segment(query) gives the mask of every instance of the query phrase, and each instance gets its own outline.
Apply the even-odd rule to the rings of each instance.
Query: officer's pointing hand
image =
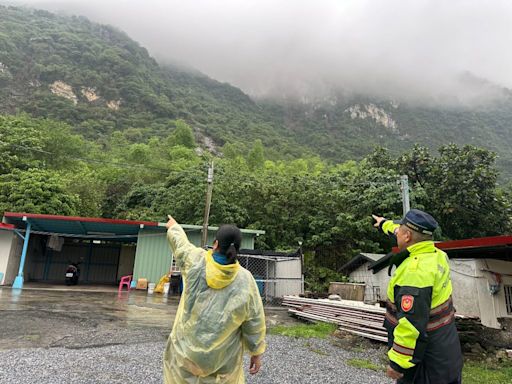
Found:
[[[375,221],[374,227],[378,228],[379,227],[381,222],[386,219],[383,217],[382,217],[372,214],[372,217]]]

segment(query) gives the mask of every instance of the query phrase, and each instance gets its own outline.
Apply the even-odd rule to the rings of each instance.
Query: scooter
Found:
[[[66,285],[76,285],[78,282],[80,274],[80,270],[79,266],[80,262],[76,262],[78,263],[70,263],[67,268],[66,270],[65,279]]]

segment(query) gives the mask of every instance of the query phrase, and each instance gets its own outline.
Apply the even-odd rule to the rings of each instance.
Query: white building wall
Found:
[[[287,260],[280,260],[275,263],[275,274],[276,280],[275,291],[275,297],[282,297],[286,295],[297,295],[303,292],[303,285],[302,270],[301,266],[302,262],[300,258],[295,258]]]
[[[16,236],[13,240],[7,264],[4,282],[5,285],[12,285],[18,273],[19,266],[21,258],[21,254],[23,245],[23,240],[19,236],[15,235]]]
[[[390,276],[388,276],[388,268],[385,268],[373,275],[374,283],[380,290],[380,300],[382,301],[386,301],[387,299],[387,289],[389,284],[390,278]]]
[[[364,302],[376,302],[381,300],[382,294],[380,287],[371,270],[368,270],[369,262],[366,262],[349,274],[350,282],[357,283],[364,283],[365,285]]]
[[[455,259],[450,260],[452,277],[454,304],[458,314],[480,317],[482,325],[493,328],[502,328],[498,319],[504,317],[512,317],[512,314],[507,313],[505,301],[504,285],[512,285],[512,262],[490,259],[471,259],[467,260]],[[499,290],[496,294],[491,294],[491,285],[498,285],[498,280],[495,273],[499,273]]]
[[[484,292],[478,283],[478,280],[483,278],[482,274],[478,271],[477,261],[474,259],[450,259],[450,266],[452,286],[452,297],[457,314],[476,317],[481,317],[480,301],[486,298],[481,296]]]
[[[479,318],[484,326],[495,328],[501,328],[498,318],[507,317],[512,317],[512,314],[507,313],[505,298],[504,285],[512,285],[512,262],[490,259],[449,259],[452,284],[452,296],[457,314]],[[352,282],[363,282],[368,285],[367,290],[377,286],[380,290],[380,299],[384,301],[387,297],[387,288],[390,278],[387,273],[387,267],[377,273],[367,277],[365,270],[368,266],[367,263],[352,272],[349,276]],[[501,281],[499,290],[494,296],[490,292],[490,285],[497,284],[496,277],[492,272],[499,273]]]
[[[512,286],[512,262],[490,259],[483,260],[479,260],[480,264],[481,270],[487,282],[487,300],[491,301],[496,317],[512,317],[512,314],[507,313],[505,298],[505,293],[503,287],[505,285]],[[489,292],[489,284],[497,284],[497,276],[492,272],[499,274],[499,278],[501,281],[499,290],[496,294],[491,296]]]
[[[10,255],[11,251],[12,245],[15,239],[13,238],[16,236],[13,232],[1,230],[0,233],[0,285],[3,285],[6,280],[7,270]]]

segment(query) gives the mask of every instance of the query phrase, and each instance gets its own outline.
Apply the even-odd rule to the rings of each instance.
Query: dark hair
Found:
[[[222,225],[218,230],[216,234],[216,240],[218,241],[219,251],[222,254],[226,255],[229,264],[232,264],[236,262],[236,258],[241,245],[242,235],[240,229],[233,225]]]

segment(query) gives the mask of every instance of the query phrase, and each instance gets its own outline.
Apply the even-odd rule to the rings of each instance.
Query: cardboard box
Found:
[[[146,278],[139,278],[137,281],[136,289],[142,290],[146,290],[148,286],[148,282]]]
[[[364,301],[365,285],[366,284],[352,283],[334,282],[330,282],[329,289],[329,294],[336,294],[340,296],[342,300]]]

